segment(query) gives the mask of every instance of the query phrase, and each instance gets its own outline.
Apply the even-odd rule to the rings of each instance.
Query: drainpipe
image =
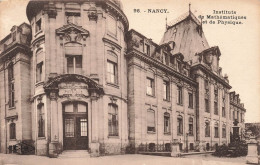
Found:
[[[7,127],[6,112],[7,112],[6,107],[6,75],[5,77],[6,71],[6,67],[4,70],[4,88],[5,96],[4,94],[5,98],[5,119],[4,117],[5,123],[5,129],[6,135],[5,139],[6,147],[6,155],[7,153]]]

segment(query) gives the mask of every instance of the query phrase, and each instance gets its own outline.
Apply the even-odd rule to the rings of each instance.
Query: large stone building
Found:
[[[54,156],[65,150],[87,150],[94,156],[109,154],[120,154],[132,149],[137,152],[143,150],[158,150],[158,146],[162,145],[164,149],[168,151],[172,142],[178,142],[181,150],[211,150],[216,145],[230,142],[230,132],[232,132],[233,113],[237,115],[233,107],[238,105],[230,102],[231,93],[228,77],[222,75],[222,70],[219,66],[220,52],[219,47],[210,47],[204,35],[201,23],[197,19],[190,11],[175,23],[167,27],[160,44],[156,43],[134,30],[129,30],[128,20],[123,12],[121,3],[117,0],[80,0],[76,2],[71,0],[51,0],[49,1],[30,1],[27,7],[27,15],[30,25],[24,23],[19,26],[13,26],[10,34],[0,41],[0,141],[2,153],[23,152],[18,147],[25,146],[31,148],[32,152],[38,155],[45,155]],[[241,114],[242,118],[246,109],[242,108]],[[241,128],[245,124],[241,121]]]

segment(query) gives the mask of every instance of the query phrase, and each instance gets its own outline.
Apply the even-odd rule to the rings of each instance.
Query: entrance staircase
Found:
[[[90,155],[88,151],[86,150],[65,150],[57,157],[59,158],[63,158],[61,159],[66,158],[86,158],[90,157]]]

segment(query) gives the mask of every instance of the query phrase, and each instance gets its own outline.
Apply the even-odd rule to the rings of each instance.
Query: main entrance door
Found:
[[[87,105],[86,103],[76,102],[71,102],[63,105],[63,130],[64,134],[63,137],[64,137],[63,146],[64,150],[79,150],[88,149],[88,124]]]

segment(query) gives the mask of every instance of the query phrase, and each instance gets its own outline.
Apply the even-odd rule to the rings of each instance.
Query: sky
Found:
[[[209,15],[213,15],[214,10],[217,11],[223,12],[227,11],[236,12],[236,14],[219,14],[222,15],[246,16],[246,19],[242,20],[242,24],[235,25],[231,24],[210,24],[208,19],[204,18],[203,21],[207,21],[207,24],[203,24],[203,30],[208,42],[210,46],[219,46],[221,52],[220,63],[220,67],[222,67],[222,73],[229,75],[229,82],[232,87],[231,91],[236,91],[240,96],[242,104],[243,102],[247,110],[245,118],[245,122],[260,122],[260,48],[260,0],[249,0],[247,1],[241,0],[160,0],[121,0],[123,4],[123,9],[129,21],[130,29],[134,29],[159,44],[160,41],[165,31],[166,25],[166,16],[167,18],[167,24],[181,15],[189,11],[189,2],[191,5],[191,10],[197,17],[200,15],[204,16]],[[19,25],[24,22],[28,22],[26,15],[26,6],[29,0],[0,0],[0,39],[2,39],[9,34],[13,25]],[[148,13],[148,9],[167,9],[167,13]],[[140,13],[135,13],[133,9],[140,9]]]

